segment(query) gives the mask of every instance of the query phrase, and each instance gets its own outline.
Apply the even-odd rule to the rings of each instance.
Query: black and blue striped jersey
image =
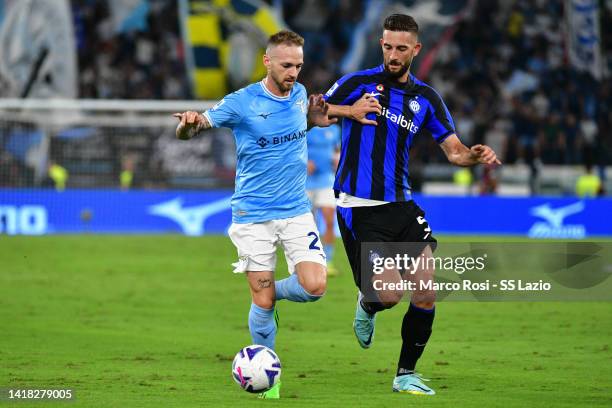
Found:
[[[382,107],[381,115],[370,114],[366,117],[377,121],[378,126],[364,125],[352,120],[344,119],[342,126],[341,154],[334,185],[336,193],[343,192],[361,198],[391,202],[411,200],[409,173],[409,151],[415,136],[422,134],[429,134],[439,143],[443,142],[447,137],[455,133],[455,126],[451,116],[441,97],[434,89],[410,74],[407,83],[399,83],[386,73],[382,64],[378,67],[349,74],[343,77],[334,84],[324,96],[328,103],[338,105],[353,105],[365,92],[377,97]]]

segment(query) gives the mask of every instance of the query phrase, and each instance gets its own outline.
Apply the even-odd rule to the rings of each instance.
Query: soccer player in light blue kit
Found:
[[[308,177],[306,183],[306,189],[314,210],[315,218],[320,210],[325,226],[324,233],[321,238],[326,257],[328,277],[339,274],[332,264],[335,240],[335,196],[332,188],[335,178],[335,173],[339,159],[340,143],[340,128],[336,124],[328,127],[315,127],[310,130],[307,137],[308,155]]]
[[[307,154],[306,133],[309,126],[328,126],[336,121],[327,117],[327,106],[321,95],[308,97],[304,86],[295,82],[303,64],[303,38],[293,32],[282,31],[271,36],[263,60],[268,72],[264,79],[228,95],[211,109],[203,113],[191,111],[174,114],[180,121],[175,134],[180,139],[189,139],[201,131],[213,127],[228,127],[232,129],[236,140],[238,156],[234,194],[232,200],[232,224],[228,233],[238,252],[239,260],[234,264],[236,273],[246,272],[252,298],[248,321],[253,342],[274,349],[276,329],[274,319],[275,300],[285,299],[297,302],[311,302],[320,299],[326,291],[326,261],[305,188],[307,172]],[[283,248],[291,276],[274,282],[277,245]],[[353,105],[349,116],[357,120],[364,118],[367,112],[375,112],[371,105],[362,98]],[[279,385],[263,394],[263,398],[279,398]]]

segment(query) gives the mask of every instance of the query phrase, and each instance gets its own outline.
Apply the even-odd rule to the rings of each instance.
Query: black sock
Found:
[[[360,304],[364,311],[365,311],[371,315],[386,309],[380,302],[366,302],[363,298],[360,302]]]
[[[397,376],[401,375],[410,374],[414,372],[416,364],[423,352],[426,344],[432,332],[432,326],[435,314],[435,308],[430,310],[422,309],[416,306],[411,303],[403,319],[401,334],[403,342],[398,365]]]

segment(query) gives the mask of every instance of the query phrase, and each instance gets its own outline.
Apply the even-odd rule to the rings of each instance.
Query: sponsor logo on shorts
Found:
[[[371,263],[375,263],[377,259],[381,259],[382,258],[377,252],[371,251],[370,250],[369,259]]]

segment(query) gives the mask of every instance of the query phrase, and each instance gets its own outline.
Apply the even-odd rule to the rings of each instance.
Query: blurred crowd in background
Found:
[[[118,32],[112,29],[111,13],[109,3],[105,1],[89,0],[73,0],[72,4],[79,69],[79,97],[84,98],[119,99],[191,99],[191,93],[185,66],[185,57],[180,28],[177,5],[175,1],[150,1],[146,21],[141,30],[129,30]]]
[[[305,64],[299,79],[311,93],[323,93],[348,70],[367,68],[382,61],[377,46],[383,18],[391,12],[412,12],[421,26],[423,49],[411,70],[442,95],[455,121],[458,135],[467,146],[483,142],[491,146],[505,164],[524,163],[530,170],[531,193],[539,192],[535,181],[543,164],[591,166],[605,182],[604,168],[612,163],[612,85],[609,74],[612,70],[612,0],[601,0],[599,10],[603,76],[596,80],[591,74],[575,70],[569,62],[566,29],[567,12],[564,0],[434,0],[430,1],[318,0],[270,0],[265,2],[277,19],[305,38]],[[189,77],[189,46],[184,44],[179,0],[141,0],[140,14],[126,26],[117,25],[112,6],[122,0],[70,0],[78,62],[78,98],[102,99],[186,100],[197,99]],[[0,185],[33,185],[32,168],[25,165],[26,147],[17,147],[0,155]],[[422,164],[447,163],[446,158],[430,137],[418,138],[411,153],[413,187],[417,192],[424,180]],[[214,170],[209,177],[231,185],[236,154],[228,147],[232,140],[224,135],[214,135],[209,154],[213,154]],[[122,132],[115,129],[107,136],[119,154],[108,171],[114,175],[122,170],[125,157],[132,150],[120,146],[112,136]],[[494,169],[478,169],[477,179],[486,181],[480,192],[495,192],[497,179]],[[149,154],[154,165],[142,168],[144,172],[157,174],[168,148],[164,146],[157,155],[141,149],[140,155]],[[51,160],[67,163],[66,148],[56,136],[51,147]],[[2,143],[6,146],[25,140],[18,129],[6,134]],[[370,45],[358,60],[353,58],[364,45]],[[183,164],[187,161],[178,154],[173,161]],[[42,140],[41,135],[29,134],[37,140]],[[203,161],[197,171],[201,177]],[[445,7],[447,15],[438,14]]]
[[[569,68],[564,48],[562,1],[524,1],[508,2],[478,2],[473,14],[460,24],[451,44],[446,49],[433,70],[430,81],[444,96],[455,119],[459,134],[469,144],[486,142],[494,147],[508,164],[521,161],[531,164],[578,164],[583,163],[602,164],[611,162],[612,134],[609,130],[612,124],[612,97],[610,80],[596,81],[588,74],[579,73]],[[612,49],[612,11],[604,8],[601,23],[603,52],[610,60]]]
[[[111,20],[109,4],[103,1],[91,0],[73,0],[73,13],[75,21],[80,76],[79,85],[79,96],[83,98],[154,99],[192,99],[193,94],[189,84],[185,61],[185,55],[176,0],[151,0],[144,31],[137,30],[116,33],[109,27]],[[338,78],[339,64],[350,45],[355,27],[363,17],[365,0],[345,0],[317,1],[285,0],[279,7],[287,25],[305,38],[305,65],[299,80],[314,92],[323,92]]]
[[[441,93],[454,117],[459,134],[466,144],[488,143],[499,153],[505,163],[553,164],[610,163],[612,148],[612,133],[608,131],[612,122],[612,98],[610,81],[597,82],[587,74],[579,74],[568,67],[562,30],[563,4],[562,0],[540,1],[491,1],[477,1],[474,8],[458,26],[452,39],[440,52],[426,80]],[[151,1],[145,30],[110,34],[107,2],[79,0],[73,2],[80,72],[79,93],[82,98],[170,99],[189,99],[193,97],[185,70],[184,53],[175,1]],[[322,1],[287,0],[282,2],[283,17],[287,25],[305,37],[305,66],[300,79],[312,93],[325,91],[340,75],[340,62],[350,46],[355,28],[364,17],[367,2],[346,0]],[[603,6],[601,26],[603,51],[609,60],[612,47],[612,10]],[[444,160],[438,151],[434,150],[420,158],[426,162]],[[430,143],[422,149],[436,149]]]

